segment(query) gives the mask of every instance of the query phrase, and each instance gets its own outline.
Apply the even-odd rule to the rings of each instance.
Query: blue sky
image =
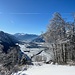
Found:
[[[22,33],[37,34],[41,34],[42,30],[43,31],[45,32],[48,24],[49,24],[49,20],[52,18],[52,14],[55,12],[57,12],[61,13],[62,17],[65,18],[69,18],[66,20],[70,20],[71,22],[72,18],[71,13],[75,12],[75,0],[0,0],[0,30],[2,30],[9,33]]]

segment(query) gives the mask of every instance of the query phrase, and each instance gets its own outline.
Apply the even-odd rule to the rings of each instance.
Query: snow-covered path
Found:
[[[26,71],[21,72],[21,74],[19,75],[75,75],[75,66],[68,66],[54,65],[46,65],[48,64],[41,66],[34,66],[31,68],[30,68]]]

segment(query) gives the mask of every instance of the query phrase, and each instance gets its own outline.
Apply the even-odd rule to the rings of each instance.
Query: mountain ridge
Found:
[[[19,39],[17,40],[24,41],[30,41],[38,37],[40,35],[33,34],[29,34],[21,33],[17,33],[13,35],[17,38]]]
[[[17,42],[18,44],[19,42],[16,37],[10,34],[6,33],[2,31],[0,31],[0,45],[1,43],[4,47],[3,51],[6,53],[8,52],[6,51],[10,48],[9,47],[15,46]]]

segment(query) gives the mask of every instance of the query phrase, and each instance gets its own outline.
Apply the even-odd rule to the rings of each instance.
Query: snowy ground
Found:
[[[35,66],[32,66],[26,70],[20,71],[19,72],[13,75],[75,75],[75,66],[64,66],[64,65],[51,65],[51,64],[44,64],[42,65],[42,63],[41,64],[42,66],[38,66],[36,61],[36,63],[34,63]],[[31,56],[34,55],[39,52],[41,49],[35,49],[35,48],[34,49],[30,49],[30,52],[29,53],[27,53],[28,56]],[[25,45],[20,45],[22,52],[24,52],[25,50],[28,50],[26,48]],[[49,57],[50,55],[48,56],[48,52],[47,53],[43,52],[41,53],[42,56],[44,55],[45,56],[46,55],[49,59],[51,58]],[[25,53],[26,54],[26,53]]]
[[[68,66],[54,65],[49,64],[45,64],[41,66],[34,66],[25,71],[18,72],[17,74],[13,74],[16,75],[75,75],[75,66]]]
[[[40,56],[40,59],[42,57],[42,62],[43,60],[46,61],[46,62],[50,60],[52,60],[51,54],[52,55],[52,53],[50,51],[47,50],[46,51],[44,51],[45,50],[45,48],[26,48],[26,44],[23,45],[19,44],[20,48],[23,53],[27,54],[28,57],[31,58],[32,56],[36,56],[34,58],[32,58],[32,61],[36,62],[36,58],[37,56]],[[37,53],[41,52],[40,54]],[[26,52],[26,51],[29,51],[29,52]],[[41,51],[42,51],[42,52]],[[38,54],[38,55],[37,54]]]

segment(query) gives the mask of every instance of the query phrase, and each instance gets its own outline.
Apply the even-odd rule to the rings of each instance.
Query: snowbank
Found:
[[[54,65],[49,65],[45,64],[47,65],[37,66],[32,66],[34,67],[27,69],[29,70],[19,72],[16,74],[13,75],[75,75],[75,66],[68,66]]]

